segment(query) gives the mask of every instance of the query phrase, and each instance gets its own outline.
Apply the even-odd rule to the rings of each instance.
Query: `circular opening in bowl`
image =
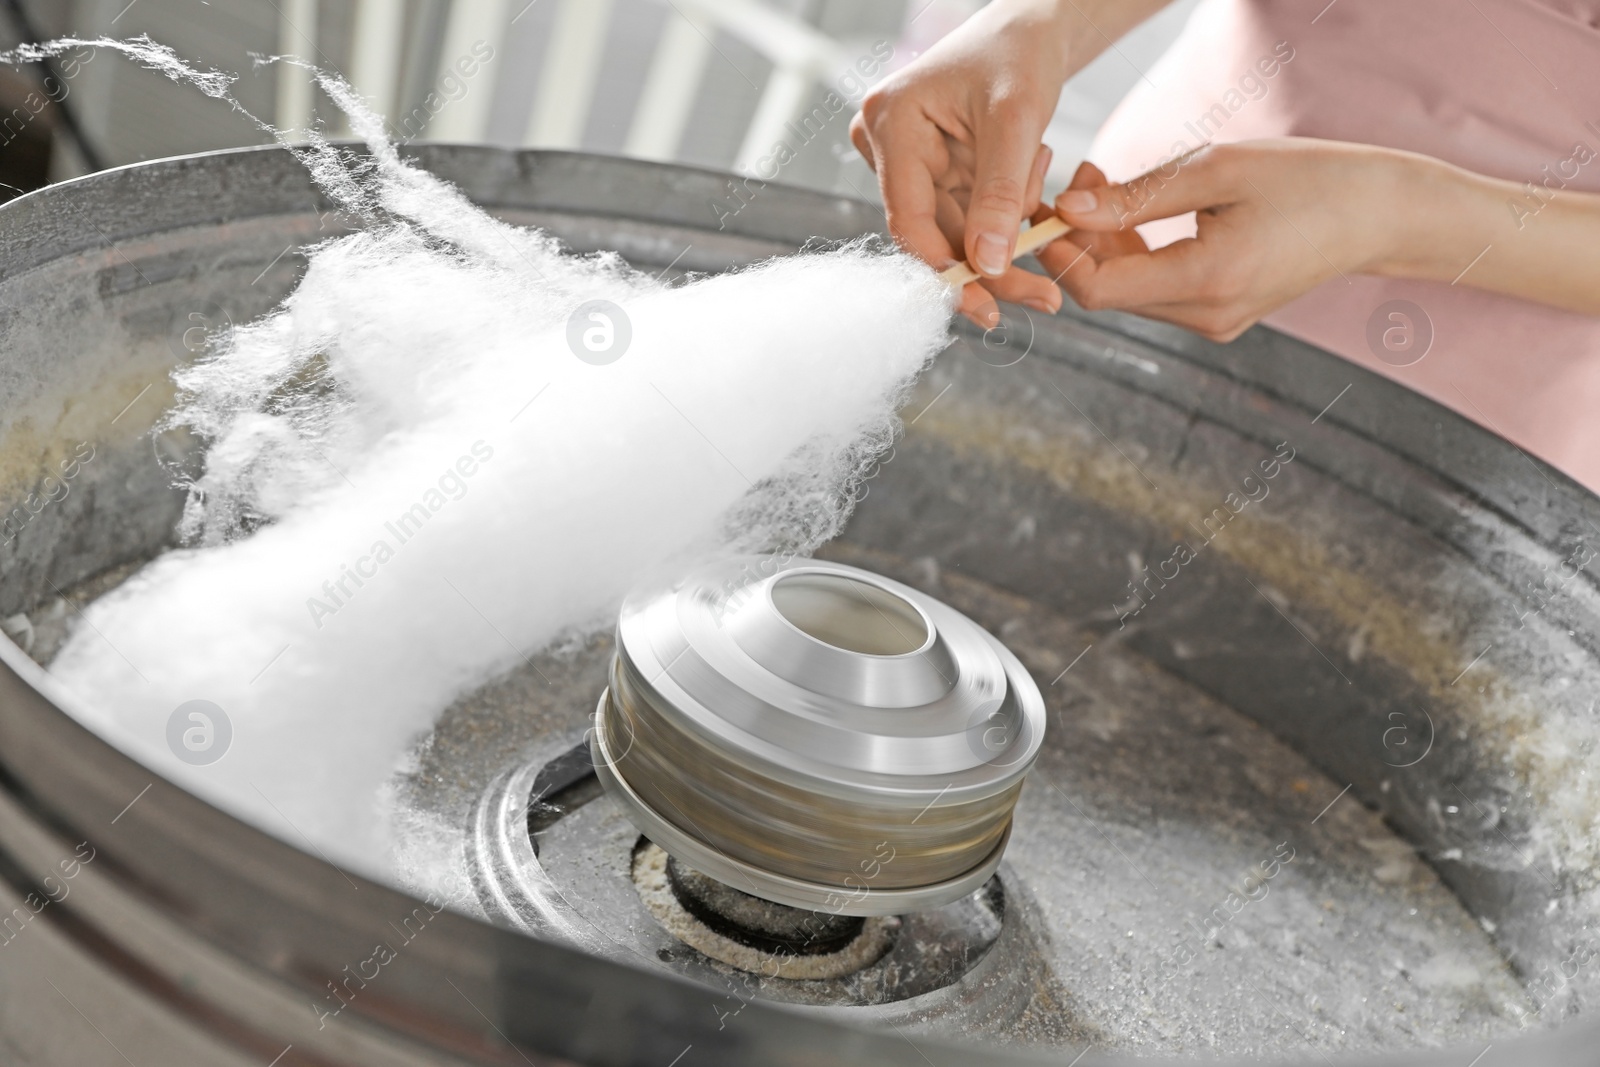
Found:
[[[875,585],[849,577],[818,573],[803,573],[781,577],[771,588],[773,604],[784,619],[812,638],[839,649],[867,655],[886,656],[904,655],[918,650],[928,641],[929,629],[920,612],[907,600]]]

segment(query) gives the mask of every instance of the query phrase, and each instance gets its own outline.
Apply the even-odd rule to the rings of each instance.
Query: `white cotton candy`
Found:
[[[355,112],[381,166],[359,175],[326,150],[313,155],[317,179],[369,214],[366,229],[315,248],[305,278],[277,312],[234,332],[225,350],[177,374],[181,401],[167,423],[198,431],[210,445],[181,527],[189,547],[168,552],[92,606],[52,666],[89,724],[160,772],[279,835],[308,841],[337,861],[381,873],[388,851],[384,787],[404,754],[450,702],[576,629],[606,624],[627,590],[645,577],[709,551],[812,547],[839,531],[859,476],[896,430],[895,411],[915,375],[946,343],[951,304],[942,282],[918,261],[862,246],[795,256],[670,288],[612,258],[564,255],[550,236],[492,220],[445,184],[395,159],[374,119]],[[167,721],[179,704],[201,698],[222,707],[234,728],[227,756],[203,768],[180,762],[168,748]],[[580,304],[601,298],[621,306],[631,324],[631,344],[608,366],[583,361],[569,347],[566,322]]]

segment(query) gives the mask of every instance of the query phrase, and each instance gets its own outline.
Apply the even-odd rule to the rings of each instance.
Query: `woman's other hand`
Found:
[[[1370,146],[1309,139],[1281,139],[1206,147],[1124,184],[1104,184],[1097,171],[1086,167],[1056,202],[1057,212],[1074,230],[1040,252],[1039,259],[1083,308],[1117,308],[1184,326],[1216,341],[1230,341],[1267,314],[1320,284],[1362,273],[1460,284],[1590,315],[1600,315],[1600,195],[1486,177],[1423,155]],[[1197,235],[1145,252],[1133,226],[1194,211]],[[1562,166],[1575,168],[1595,158],[1581,142]]]
[[[1219,342],[1231,340],[1268,313],[1322,283],[1360,273],[1402,274],[1402,233],[1409,223],[1404,206],[1414,198],[1432,160],[1368,146],[1306,139],[1285,139],[1206,147],[1123,184],[1103,184],[1080,172],[1072,187],[1056,199],[1056,210],[1074,231],[1041,251],[1039,259],[1081,306],[1090,309],[1116,308],[1178,324]],[[1149,252],[1127,240],[1140,223],[1196,212],[1197,235]]]

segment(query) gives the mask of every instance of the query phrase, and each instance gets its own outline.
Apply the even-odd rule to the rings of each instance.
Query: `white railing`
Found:
[[[773,64],[733,166],[745,172],[784,135],[785,125],[802,117],[818,84],[827,84],[857,58],[850,47],[800,20],[756,0],[659,0],[667,10],[667,20],[646,72],[623,150],[630,155],[666,160],[674,158],[693,115],[697,92],[708,63],[713,59],[717,33],[727,33]],[[535,0],[557,6],[524,139],[529,147],[579,148],[606,60],[606,39],[614,9],[613,0]],[[355,87],[383,113],[394,116],[400,106],[399,87],[412,81],[405,67],[403,5],[396,0],[356,0],[354,42],[348,73]],[[436,65],[440,78],[480,40],[503,53],[509,26],[532,7],[523,0],[452,0]],[[426,139],[471,142],[486,139],[494,94],[468,92],[432,117],[423,135]],[[319,0],[282,0],[278,50],[319,62],[316,32]],[[300,71],[285,67],[279,71],[276,120],[281,129],[304,129],[311,123],[313,102],[310,80]]]

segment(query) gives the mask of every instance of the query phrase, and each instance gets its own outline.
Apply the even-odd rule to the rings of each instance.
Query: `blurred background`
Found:
[[[848,140],[848,121],[866,90],[922,52],[983,5],[975,0],[0,0],[0,31],[6,47],[63,36],[128,38],[145,33],[196,64],[239,74],[234,93],[248,110],[283,129],[346,133],[342,117],[299,67],[257,62],[271,55],[292,55],[345,76],[386,118],[397,141],[484,142],[509,147],[574,149],[678,162],[750,174],[780,141],[793,150],[772,180],[877,200],[876,182]],[[4,198],[86,172],[163,156],[267,142],[269,137],[228,106],[104,50],[0,71],[0,192]],[[1048,189],[1065,185],[1104,117],[1175,37],[1197,0],[1180,0],[1091,64],[1066,88],[1046,139],[1056,154]],[[818,109],[831,90],[849,103],[836,117]]]

